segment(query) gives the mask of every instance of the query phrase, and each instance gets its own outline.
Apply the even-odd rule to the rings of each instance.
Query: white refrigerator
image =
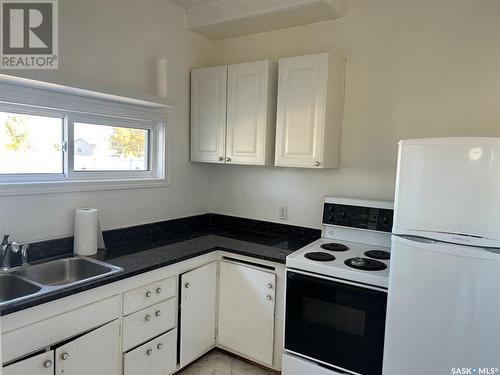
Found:
[[[398,164],[391,256],[383,367],[383,375],[499,374],[500,362],[500,138],[438,138],[400,141]]]

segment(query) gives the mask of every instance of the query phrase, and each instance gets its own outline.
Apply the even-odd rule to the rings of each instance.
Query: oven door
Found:
[[[361,374],[382,374],[383,349],[387,298],[387,291],[379,288],[368,286],[363,286],[345,281],[300,272],[287,270],[286,296],[285,349],[293,352],[341,369]]]

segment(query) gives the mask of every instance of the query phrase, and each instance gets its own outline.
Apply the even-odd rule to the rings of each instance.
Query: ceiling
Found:
[[[230,38],[262,32],[335,19],[343,16],[345,9],[345,0],[170,0],[186,9],[187,29],[211,39],[218,40]]]
[[[177,4],[186,9],[188,9],[203,5],[214,3],[219,1],[221,0],[170,0],[173,2]]]

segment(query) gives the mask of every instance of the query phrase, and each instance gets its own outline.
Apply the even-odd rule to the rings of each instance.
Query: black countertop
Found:
[[[187,227],[164,233],[160,236],[141,236],[136,240],[128,239],[126,234],[122,231],[108,235],[111,245],[108,249],[99,251],[95,258],[123,268],[122,272],[111,275],[107,277],[72,286],[4,305],[0,309],[0,315],[5,315],[120,280],[149,271],[192,258],[217,250],[222,250],[233,253],[284,264],[287,255],[315,240],[320,234],[319,230],[270,223],[268,233],[263,232],[258,223],[259,232],[248,230],[249,225],[243,225],[244,229],[239,225],[228,226],[220,224],[222,215],[218,215],[216,226],[211,216],[209,225],[197,226],[193,228]],[[113,236],[125,238],[125,241],[113,241]],[[275,229],[280,229],[278,234]],[[135,232],[137,227],[133,227]]]

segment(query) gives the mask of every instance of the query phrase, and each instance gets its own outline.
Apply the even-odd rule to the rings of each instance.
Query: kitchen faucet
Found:
[[[20,249],[20,247],[17,242],[9,240],[9,235],[7,234],[8,235],[4,235],[1,245],[1,261],[0,265],[2,271],[6,271],[10,269],[11,265],[10,266],[10,261],[11,253],[17,253]],[[27,247],[24,251],[25,254],[27,249]]]

